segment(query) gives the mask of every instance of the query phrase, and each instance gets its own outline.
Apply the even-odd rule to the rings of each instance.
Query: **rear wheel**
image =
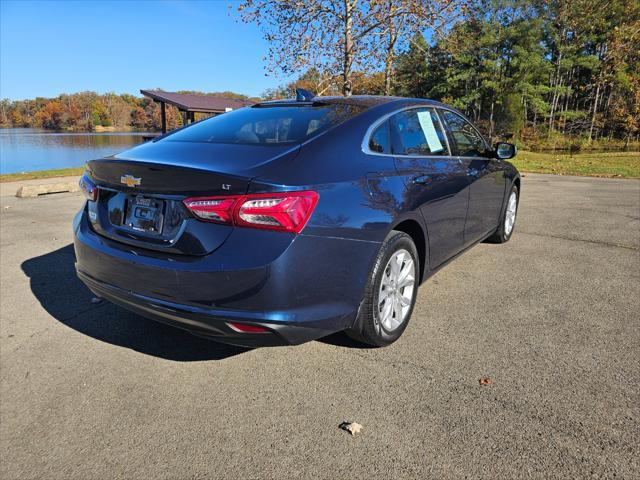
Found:
[[[518,195],[518,190],[517,186],[513,185],[510,192],[500,225],[494,234],[486,240],[490,242],[495,243],[504,243],[509,240],[513,232],[515,225],[519,198]]]
[[[349,336],[363,343],[376,347],[385,346],[394,342],[401,336],[409,321],[415,302],[417,293],[419,265],[417,251],[411,237],[402,232],[392,231],[383,244],[378,255],[366,287],[365,294],[354,328],[346,332]]]

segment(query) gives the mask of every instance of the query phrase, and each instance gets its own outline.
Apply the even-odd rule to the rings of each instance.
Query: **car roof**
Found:
[[[348,97],[340,96],[317,96],[308,101],[298,101],[294,99],[287,99],[266,101],[255,104],[254,107],[283,106],[288,106],[330,104],[338,104],[359,106],[369,108],[385,104],[400,102],[404,102],[428,105],[442,105],[441,103],[434,100],[393,96],[365,95],[353,95]]]

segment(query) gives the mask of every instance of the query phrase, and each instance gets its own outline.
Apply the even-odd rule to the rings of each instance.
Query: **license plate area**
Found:
[[[126,201],[126,210],[124,226],[132,229],[136,231],[158,235],[162,233],[164,221],[165,202],[160,199],[138,195],[129,197]]]

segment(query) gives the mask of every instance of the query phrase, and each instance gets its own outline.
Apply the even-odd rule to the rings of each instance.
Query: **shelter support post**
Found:
[[[160,102],[161,108],[161,114],[162,132],[163,134],[167,133],[167,129],[166,110],[165,104],[164,102]]]

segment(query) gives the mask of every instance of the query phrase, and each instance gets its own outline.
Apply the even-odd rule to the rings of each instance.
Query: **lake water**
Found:
[[[0,173],[15,173],[39,170],[78,167],[83,166],[86,161],[114,154],[125,150],[143,141],[143,136],[149,134],[135,132],[113,133],[85,133],[53,132],[49,130],[20,128],[0,129]]]

